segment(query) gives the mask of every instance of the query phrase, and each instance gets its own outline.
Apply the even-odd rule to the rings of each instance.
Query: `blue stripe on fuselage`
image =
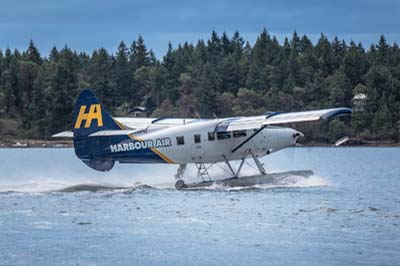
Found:
[[[142,148],[136,149],[134,143],[141,143],[142,146],[142,141],[132,139],[125,135],[123,136],[101,137],[92,137],[92,141],[94,145],[90,145],[92,157],[97,158],[102,158],[112,159],[119,162],[124,163],[168,163],[150,148]],[[112,153],[111,147],[117,147]],[[137,148],[139,144],[136,144]]]

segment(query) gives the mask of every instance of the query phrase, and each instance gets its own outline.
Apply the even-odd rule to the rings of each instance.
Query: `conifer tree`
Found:
[[[115,83],[115,88],[117,97],[120,104],[129,100],[128,94],[132,93],[131,86],[133,80],[133,76],[130,71],[129,66],[128,51],[126,46],[123,40],[119,45],[116,55],[115,60],[113,67],[113,79]]]
[[[116,98],[115,85],[112,79],[112,64],[110,56],[104,48],[101,48],[93,53],[88,67],[91,74],[88,77],[88,81],[91,86],[97,94],[99,98],[106,107],[111,108],[117,105],[116,102]]]
[[[54,75],[52,75],[49,82],[51,92],[50,99],[51,97],[50,112],[50,126],[49,124],[50,133],[55,133],[61,130],[66,130],[71,129],[74,102],[75,100],[75,96],[78,95],[78,69],[76,63],[76,59],[74,54],[69,47],[65,47],[60,52],[60,57],[57,63]]]
[[[147,50],[146,46],[145,46],[143,37],[140,34],[137,41],[132,43],[131,52],[131,62],[135,71],[139,68],[143,66],[148,66],[150,63],[149,53]]]
[[[39,65],[42,63],[42,59],[39,52],[35,46],[33,41],[31,39],[29,45],[29,46],[26,52],[26,60],[31,61]]]
[[[1,107],[4,111],[4,115],[3,113],[2,116],[7,117],[15,117],[17,114],[17,110],[15,104],[15,97],[13,87],[13,82],[11,74],[9,70],[4,70],[0,78],[0,90],[2,94],[2,98]]]

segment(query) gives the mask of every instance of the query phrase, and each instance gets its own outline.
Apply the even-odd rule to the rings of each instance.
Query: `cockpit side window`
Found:
[[[247,136],[246,131],[247,130],[236,130],[238,131],[233,131],[233,138],[247,137],[245,136]]]
[[[218,140],[229,139],[231,138],[231,132],[217,132],[217,138]]]

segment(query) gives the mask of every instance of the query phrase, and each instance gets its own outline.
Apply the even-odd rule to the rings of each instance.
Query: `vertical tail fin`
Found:
[[[84,89],[80,94],[77,99],[74,111],[73,129],[74,137],[86,137],[91,134],[101,130],[120,130],[121,128],[115,121],[101,105],[94,94],[90,89]]]
[[[101,105],[91,90],[85,89],[80,94],[77,99],[74,111],[73,128],[73,136],[75,153],[85,164],[94,169],[100,171],[109,171],[114,165],[114,160],[105,153],[109,146],[109,139],[100,137],[90,137],[89,135],[101,130],[120,130],[121,126],[115,121]]]

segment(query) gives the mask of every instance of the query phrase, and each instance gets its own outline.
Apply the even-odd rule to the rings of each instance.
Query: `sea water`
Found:
[[[308,178],[293,176],[279,182],[247,189],[214,187],[205,190],[179,191],[173,189],[176,165],[116,165],[109,173],[94,172],[76,158],[72,149],[0,149],[0,265],[219,265],[400,265],[400,148],[292,148],[267,156],[262,160],[268,172],[295,170],[313,170],[315,174]],[[216,165],[213,173],[220,178],[225,172],[224,165]],[[244,168],[244,174],[255,172],[254,165],[250,164]],[[91,184],[91,191],[87,191],[82,184]],[[194,174],[196,169],[188,169],[188,175]]]

